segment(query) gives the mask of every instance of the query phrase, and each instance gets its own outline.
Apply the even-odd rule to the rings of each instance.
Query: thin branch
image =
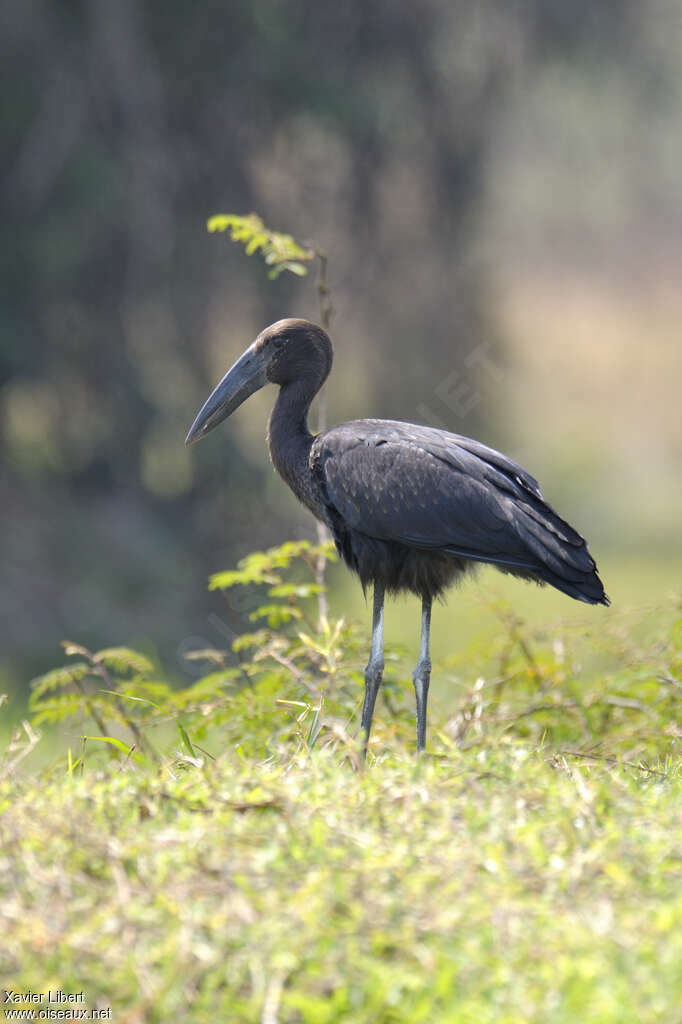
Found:
[[[96,709],[80,679],[77,679],[73,681],[85,700],[85,705],[90,716],[95,722],[102,735],[107,735],[108,733],[106,725]],[[95,670],[93,668],[93,674],[96,674]]]
[[[293,661],[273,650],[269,650],[266,655],[271,658],[291,673],[298,682],[314,696],[319,696],[319,690],[315,685],[310,683],[303,672],[299,670]]]
[[[133,736],[136,745],[147,752],[153,760],[158,760],[158,755],[134,721],[127,712],[123,702],[118,694],[118,691],[110,674],[104,664],[99,661],[96,665],[95,670],[110,691],[114,694],[114,702],[121,717]]]
[[[334,312],[327,277],[328,256],[324,250],[315,247],[314,251],[318,262],[317,290],[321,324],[324,330],[328,332]],[[320,551],[317,557],[315,569],[315,583],[322,588],[318,593],[318,631],[322,632],[328,619],[328,605],[326,589],[326,574],[327,560],[323,551]],[[327,409],[326,392],[322,391],[318,399],[317,434],[327,429]],[[330,540],[329,532],[324,523],[316,520],[317,543],[321,546]]]

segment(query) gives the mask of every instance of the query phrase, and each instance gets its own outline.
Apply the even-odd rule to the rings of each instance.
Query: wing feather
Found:
[[[347,527],[376,538],[533,572],[541,568],[569,582],[581,583],[595,568],[583,538],[545,503],[536,480],[515,462],[493,449],[462,436],[396,421],[362,420],[336,426],[318,437],[313,445],[312,457],[317,478],[321,482],[331,516],[339,516]]]

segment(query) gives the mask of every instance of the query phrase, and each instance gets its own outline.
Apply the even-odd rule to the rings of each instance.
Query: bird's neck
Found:
[[[314,500],[308,460],[313,437],[308,428],[307,418],[310,405],[320,385],[315,382],[299,379],[281,387],[269,421],[267,440],[272,461],[276,470],[297,496],[302,501],[317,515],[319,510],[313,508]]]

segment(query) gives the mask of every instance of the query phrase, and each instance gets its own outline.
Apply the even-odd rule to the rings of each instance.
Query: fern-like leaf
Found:
[[[303,614],[300,608],[294,605],[278,604],[268,604],[259,607],[249,614],[249,621],[256,621],[262,618],[266,619],[269,627],[274,629],[278,628],[282,625],[289,622],[293,619],[301,619]]]
[[[71,693],[66,693],[43,699],[34,711],[32,720],[34,727],[44,723],[54,724],[77,714],[83,710],[83,700],[81,694]]]
[[[268,277],[277,278],[284,270],[302,277],[308,273],[304,262],[313,260],[316,255],[315,250],[301,245],[291,235],[274,231],[268,228],[256,213],[246,215],[220,214],[210,217],[207,222],[207,228],[210,233],[229,231],[231,239],[244,245],[246,254],[251,256],[259,251],[269,269]]]
[[[40,677],[33,680],[31,684],[32,692],[30,700],[32,706],[47,693],[64,689],[93,672],[91,665],[85,662],[77,662],[75,663],[52,670]]]
[[[114,647],[98,651],[93,657],[93,664],[101,664],[119,674],[124,674],[134,673],[140,675],[148,675],[153,671],[153,667],[149,659],[137,652],[125,647]]]

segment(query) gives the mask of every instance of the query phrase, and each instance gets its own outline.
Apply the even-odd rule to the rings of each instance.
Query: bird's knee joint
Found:
[[[413,675],[413,681],[416,681],[424,679],[429,679],[431,671],[431,663],[430,659],[425,659],[419,661],[415,668]]]
[[[380,682],[383,674],[384,667],[384,663],[383,659],[377,659],[369,662],[365,670],[365,681],[375,683]]]

